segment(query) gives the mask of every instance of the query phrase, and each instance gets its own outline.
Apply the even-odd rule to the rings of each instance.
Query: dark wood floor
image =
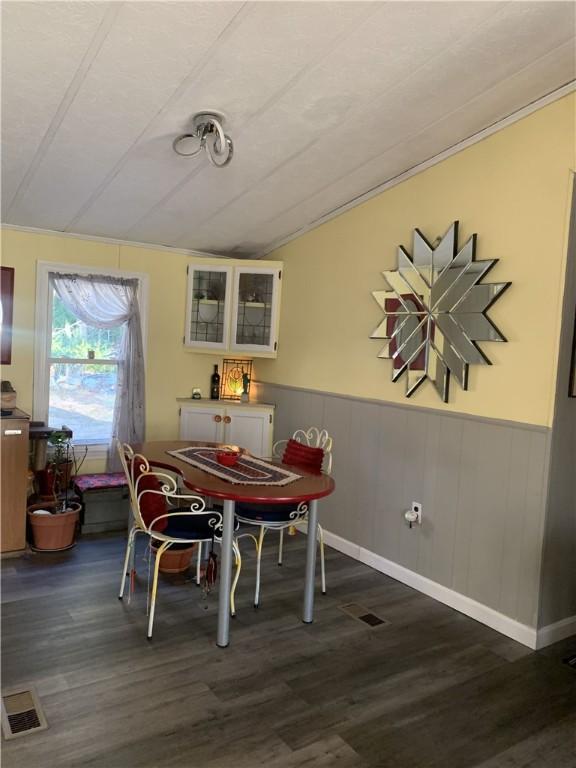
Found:
[[[332,550],[328,557],[329,594],[317,599],[317,619],[312,626],[300,622],[305,537],[288,538],[284,567],[276,568],[271,547],[265,553],[262,605],[258,612],[251,607],[255,559],[247,554],[230,648],[215,648],[217,596],[204,605],[199,588],[178,578],[161,584],[153,642],[146,642],[145,591],[146,568],[139,558],[139,596],[130,606],[116,598],[124,541],[118,536],[86,539],[65,555],[36,555],[3,562],[3,689],[22,683],[37,687],[50,726],[49,730],[3,744],[3,768],[41,768],[81,766],[108,768],[258,768],[325,768],[576,768],[576,672],[560,661],[571,651],[576,652],[576,638],[537,654],[429,598]],[[372,630],[340,611],[339,605],[360,601],[391,623]]]

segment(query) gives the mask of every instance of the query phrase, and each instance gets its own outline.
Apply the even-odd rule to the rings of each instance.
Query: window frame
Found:
[[[46,423],[48,418],[50,377],[49,363],[52,337],[52,299],[49,289],[49,273],[56,273],[86,275],[99,275],[138,279],[138,299],[140,308],[144,361],[146,365],[147,349],[149,278],[147,274],[110,268],[101,268],[72,264],[38,261],[36,275],[36,296],[34,352],[33,401],[33,419]],[[107,457],[110,441],[87,443],[73,438],[74,445],[88,448],[87,458],[102,458]]]

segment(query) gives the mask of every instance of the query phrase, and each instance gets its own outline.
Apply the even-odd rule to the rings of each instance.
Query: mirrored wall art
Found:
[[[481,283],[498,259],[475,261],[476,235],[472,235],[462,247],[458,249],[458,222],[454,222],[437,244],[431,245],[418,229],[414,229],[412,255],[402,246],[398,246],[398,269],[382,272],[391,290],[374,291],[373,296],[386,316],[370,337],[386,341],[378,356],[392,359],[392,381],[406,374],[406,396],[410,397],[425,380],[429,379],[444,402],[448,402],[450,373],[465,391],[468,387],[468,367],[472,364],[491,364],[476,341],[507,341],[485,313],[511,283]]]

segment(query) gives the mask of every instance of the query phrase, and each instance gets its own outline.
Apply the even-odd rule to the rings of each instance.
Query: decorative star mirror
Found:
[[[476,233],[458,250],[458,222],[454,222],[437,244],[431,245],[418,229],[414,229],[412,256],[402,246],[398,246],[398,269],[382,272],[391,290],[374,291],[373,296],[386,315],[370,337],[387,341],[377,356],[392,359],[392,380],[396,381],[406,372],[406,396],[410,397],[425,380],[430,379],[443,402],[448,402],[450,373],[456,378],[463,390],[468,389],[468,367],[472,364],[491,364],[476,342],[482,341],[507,341],[485,313],[511,283],[481,283],[498,259],[475,261]]]

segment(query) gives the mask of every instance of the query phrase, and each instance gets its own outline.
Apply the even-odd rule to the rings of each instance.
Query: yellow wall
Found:
[[[256,372],[262,380],[345,394],[545,425],[551,425],[565,253],[565,227],[569,193],[569,169],[574,167],[574,95],[545,108],[346,213],[276,251],[271,257],[285,262],[279,352],[278,360],[258,360]],[[481,345],[495,365],[488,367],[471,366],[469,390],[463,393],[453,381],[449,405],[443,405],[429,384],[424,385],[409,401],[404,398],[404,383],[390,383],[391,362],[377,358],[380,342],[368,338],[382,316],[370,293],[385,286],[380,271],[396,266],[396,245],[411,247],[411,232],[417,225],[431,239],[444,232],[456,217],[461,223],[461,241],[474,231],[479,234],[478,258],[501,258],[488,279],[514,283],[489,313],[510,342],[506,344],[486,343]],[[186,264],[196,260],[164,251],[2,229],[2,264],[15,267],[13,363],[1,372],[17,388],[19,407],[31,412],[32,405],[36,261],[41,260],[145,272],[150,278],[147,359],[147,437],[159,439],[177,436],[177,396],[189,396],[194,385],[207,391],[213,363],[222,357],[192,353],[182,346],[186,287]]]
[[[552,417],[561,302],[566,253],[566,228],[571,169],[575,169],[575,95],[571,95],[542,109],[334,219],[270,254],[270,258],[284,261],[283,299],[278,360],[258,362],[257,373],[260,380],[350,395],[550,426]],[[370,292],[385,287],[381,271],[396,268],[396,246],[401,243],[411,251],[412,231],[417,226],[432,241],[456,219],[460,221],[460,243],[474,232],[478,233],[477,259],[500,258],[486,281],[512,281],[512,285],[488,313],[510,343],[481,343],[493,366],[470,366],[469,391],[463,392],[452,378],[449,404],[443,404],[428,381],[407,401],[404,382],[391,383],[391,361],[376,358],[383,343],[368,338],[383,317]]]
[[[2,377],[11,381],[18,393],[18,407],[32,414],[33,392],[34,337],[36,282],[36,261],[49,261],[146,273],[149,277],[149,297],[146,376],[146,432],[149,439],[173,439],[178,437],[178,397],[189,397],[194,386],[200,387],[204,395],[208,394],[213,363],[221,363],[222,355],[200,354],[189,351],[183,345],[186,290],[186,268],[188,263],[205,261],[166,251],[112,244],[48,234],[38,234],[2,228],[2,265],[15,267],[14,327],[11,366],[3,366]],[[86,471],[98,471],[104,463],[94,461],[85,465]]]

